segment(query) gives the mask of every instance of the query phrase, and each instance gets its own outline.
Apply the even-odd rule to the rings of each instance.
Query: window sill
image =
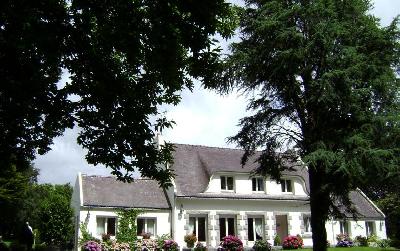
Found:
[[[233,190],[221,190],[222,193],[235,193],[235,191]]]

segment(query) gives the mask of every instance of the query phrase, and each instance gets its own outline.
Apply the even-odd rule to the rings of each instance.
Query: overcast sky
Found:
[[[237,126],[239,119],[245,115],[245,97],[235,93],[228,96],[220,96],[217,94],[203,89],[197,84],[192,92],[188,91],[183,91],[182,96],[182,101],[177,107],[171,107],[166,110],[168,118],[173,119],[176,123],[175,127],[171,130],[165,131],[163,137],[169,142],[189,144],[197,144],[209,146],[228,147],[236,147],[226,143],[226,138],[235,134],[238,130]],[[88,165],[84,159],[85,151],[76,142],[78,129],[74,129],[66,131],[63,137],[59,137],[54,140],[54,144],[51,151],[45,155],[39,156],[35,161],[35,166],[40,170],[39,183],[54,183],[58,184],[69,183],[74,184],[78,172],[93,175],[110,175],[110,170],[102,166],[96,166]],[[395,16],[400,14],[400,0],[373,0],[374,6],[372,13],[381,19],[381,24],[387,26]],[[66,76],[64,76],[62,81],[66,82]]]

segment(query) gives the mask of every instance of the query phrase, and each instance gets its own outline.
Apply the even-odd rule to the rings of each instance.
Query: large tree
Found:
[[[47,0],[41,1],[19,0],[4,0],[0,4],[0,168],[23,170],[36,155],[46,153],[50,148],[53,138],[62,134],[65,128],[76,125],[82,128],[77,142],[89,151],[85,157],[90,164],[105,164],[122,180],[131,180],[132,171],[139,170],[143,176],[154,178],[166,185],[172,174],[169,169],[161,168],[155,164],[171,160],[170,146],[162,147],[162,151],[157,151],[152,142],[157,130],[171,126],[171,122],[164,119],[158,108],[164,104],[177,104],[180,99],[179,92],[184,88],[192,88],[192,79],[197,78],[207,82],[217,64],[218,49],[214,46],[212,36],[218,33],[228,37],[233,27],[229,24],[230,6],[222,0],[186,1],[162,0],[107,1],[77,0]],[[71,81],[64,86],[56,83],[61,77],[63,69],[70,74]]]
[[[325,222],[331,215],[340,216],[343,208],[355,214],[347,194],[370,178],[378,179],[399,174],[399,144],[390,144],[395,128],[399,128],[399,80],[396,72],[399,68],[399,31],[397,18],[388,28],[379,27],[378,19],[367,13],[371,6],[369,0],[247,0],[246,5],[240,12],[240,41],[231,45],[231,53],[226,60],[226,69],[217,82],[209,87],[227,91],[237,87],[252,96],[248,106],[253,114],[240,120],[241,130],[230,139],[244,149],[243,164],[258,148],[263,150],[258,160],[260,164],[258,171],[279,179],[281,171],[287,168],[287,154],[276,154],[293,145],[308,168],[310,184],[310,203],[314,250],[327,250]]]

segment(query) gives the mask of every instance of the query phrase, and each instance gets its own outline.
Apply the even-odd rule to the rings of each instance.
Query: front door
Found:
[[[285,237],[288,236],[288,224],[287,215],[277,215],[275,216],[276,222],[276,230],[277,234],[280,238],[282,242]]]

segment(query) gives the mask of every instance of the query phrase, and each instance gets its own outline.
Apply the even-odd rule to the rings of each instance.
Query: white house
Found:
[[[98,238],[103,233],[115,235],[118,224],[116,220],[116,208],[140,208],[145,210],[138,220],[138,232],[149,232],[153,235],[170,234],[178,243],[180,247],[185,247],[184,236],[189,233],[195,233],[198,239],[212,249],[217,247],[225,235],[237,235],[247,247],[251,247],[256,239],[265,239],[273,243],[274,235],[279,235],[282,239],[288,235],[301,235],[306,246],[312,246],[310,220],[308,172],[305,167],[297,167],[293,172],[286,171],[280,184],[268,178],[252,176],[251,172],[257,166],[252,162],[242,167],[240,161],[243,154],[241,150],[191,145],[175,144],[174,163],[169,168],[173,169],[176,175],[171,188],[167,191],[159,188],[155,181],[141,179],[129,184],[116,181],[114,177],[105,177],[78,175],[72,201],[75,212],[77,235],[79,223],[88,218],[88,229]],[[336,244],[336,235],[340,233],[348,233],[351,237],[375,234],[380,238],[386,238],[384,215],[359,189],[350,193],[350,197],[359,212],[358,222],[349,217],[345,221],[332,219],[326,223],[329,243]]]

